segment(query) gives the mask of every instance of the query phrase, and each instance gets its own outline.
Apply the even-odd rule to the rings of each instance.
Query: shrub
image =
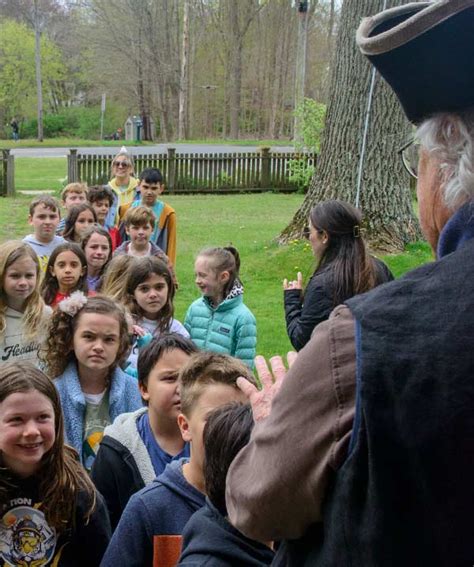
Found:
[[[309,151],[315,152],[319,151],[321,137],[324,127],[326,108],[324,104],[316,102],[315,99],[305,98],[301,104],[295,109],[294,113],[299,119],[301,131],[302,141],[301,147],[296,148],[301,151],[304,148]]]

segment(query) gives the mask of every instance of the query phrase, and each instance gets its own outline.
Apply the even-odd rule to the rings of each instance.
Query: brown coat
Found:
[[[328,482],[346,457],[355,413],[355,350],[354,321],[348,307],[340,306],[333,311],[330,319],[317,327],[309,343],[302,349],[273,402],[271,413],[265,420],[256,424],[250,442],[237,456],[228,472],[226,498],[230,521],[247,536],[260,541],[300,538],[312,523],[322,520],[321,508]]]

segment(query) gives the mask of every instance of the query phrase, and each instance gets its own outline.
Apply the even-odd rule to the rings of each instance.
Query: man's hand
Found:
[[[258,377],[262,385],[262,389],[260,391],[244,377],[237,378],[237,385],[247,397],[252,407],[253,415],[255,422],[259,421],[265,418],[269,415],[271,409],[272,401],[282,384],[287,372],[283,360],[282,356],[275,356],[270,359],[270,370],[263,355],[255,357],[255,365]],[[296,359],[297,352],[289,352],[287,356],[288,365],[290,368]]]
[[[297,289],[302,290],[303,288],[303,277],[301,272],[297,272],[297,279],[292,281],[288,281],[286,277],[283,281],[283,289],[286,290],[293,289]]]

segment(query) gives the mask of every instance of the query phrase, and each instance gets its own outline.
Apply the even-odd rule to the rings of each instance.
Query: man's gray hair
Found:
[[[439,113],[424,121],[418,129],[417,137],[422,145],[427,151],[435,153],[440,162],[441,170],[442,188],[446,205],[454,211],[466,202],[474,198],[474,109],[457,114],[449,113]]]

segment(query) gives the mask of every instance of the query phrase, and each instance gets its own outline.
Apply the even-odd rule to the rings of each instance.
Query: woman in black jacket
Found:
[[[283,283],[285,312],[287,331],[291,343],[297,351],[302,349],[309,340],[314,329],[321,322],[327,320],[331,311],[337,306],[353,296],[363,293],[382,283],[393,280],[393,275],[384,263],[368,254],[365,243],[361,235],[362,216],[360,211],[347,203],[337,200],[329,200],[318,205],[311,210],[309,218],[309,239],[318,265],[303,294],[302,275],[298,273],[297,280],[288,282],[285,278]]]

